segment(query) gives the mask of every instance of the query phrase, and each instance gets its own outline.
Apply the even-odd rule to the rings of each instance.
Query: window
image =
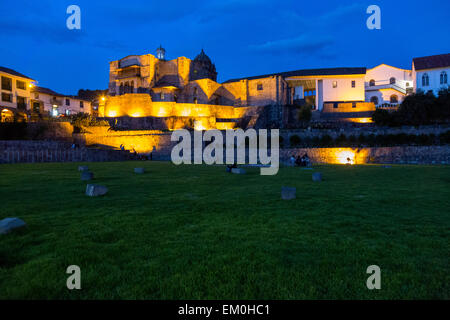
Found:
[[[396,78],[395,77],[391,77],[389,81],[391,85],[392,84],[395,84],[396,82]]]
[[[372,96],[370,100],[370,102],[374,103],[374,105],[378,105],[378,97],[376,96]]]
[[[352,108],[356,108],[356,102],[352,102]]]
[[[160,95],[160,100],[164,100],[165,98],[164,92],[161,92]]]
[[[196,87],[194,87],[194,95],[197,95],[198,91],[198,88]]]
[[[393,104],[394,104],[398,103],[398,99],[397,95],[391,95],[390,99],[390,103]]]
[[[70,106],[70,99],[66,98],[65,101],[66,106]]]
[[[40,103],[38,102],[33,102],[33,112],[40,113]]]
[[[356,81],[354,80],[352,80],[351,84],[352,88],[355,88],[356,86]]]
[[[26,99],[27,98],[23,97],[18,96],[17,99],[17,105],[18,109],[25,110],[26,110]]]
[[[424,73],[426,74],[423,74],[422,79],[422,85],[423,87],[428,86],[429,86],[429,78],[428,74]]]
[[[3,77],[2,75],[1,80],[1,86],[2,90],[5,90],[12,91],[12,79],[7,77]]]
[[[12,94],[6,93],[2,93],[2,101],[7,102],[12,102]]]
[[[26,86],[25,82],[17,80],[16,83],[16,85],[17,89],[26,90]]]
[[[372,78],[369,82],[369,86],[375,86],[375,80],[373,79]]]
[[[82,101],[80,101],[80,108],[84,108],[84,102]]]
[[[336,103],[333,103],[333,108],[337,109],[338,107],[338,103],[334,102]]]
[[[196,105],[198,103],[198,99],[196,98],[195,97],[193,101]]]
[[[58,108],[55,104],[52,109],[52,116],[57,117],[59,113],[58,112]]]
[[[259,83],[257,85],[257,89],[258,91],[262,91],[263,89],[263,84]]]
[[[408,82],[406,82],[406,87],[410,87],[410,83]]]
[[[39,99],[39,93],[35,93],[34,95],[35,99]]]
[[[333,81],[332,86],[334,87],[332,88],[337,88],[337,81]]]
[[[65,113],[66,113],[67,117],[68,116],[70,115],[70,111],[68,108]]]
[[[447,84],[447,74],[444,70],[442,73],[441,71],[440,78],[440,84]]]

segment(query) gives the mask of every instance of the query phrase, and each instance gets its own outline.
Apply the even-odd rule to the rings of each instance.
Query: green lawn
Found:
[[[102,198],[90,198],[84,195],[86,184],[79,179],[78,163],[0,165],[0,219],[17,216],[26,221],[27,227],[15,233],[0,236],[0,298],[49,299],[379,299],[450,299],[450,166],[393,166],[389,168],[374,165],[356,166],[321,166],[314,169],[323,172],[324,181],[316,184],[311,181],[311,172],[297,168],[281,168],[277,176],[260,176],[258,168],[249,169],[247,175],[227,175],[223,166],[175,166],[170,163],[152,162],[126,162],[122,163],[89,163],[98,183],[108,186],[110,192]],[[66,289],[66,267],[77,264],[81,269],[82,291]],[[381,290],[366,289],[367,267],[374,264],[380,266],[382,274]],[[297,187],[297,200],[285,201],[279,199],[282,185]],[[148,172],[137,176],[132,169],[142,165]]]

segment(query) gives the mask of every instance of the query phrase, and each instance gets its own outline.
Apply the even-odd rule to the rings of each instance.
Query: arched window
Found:
[[[373,79],[372,78],[369,82],[369,86],[375,86],[375,80]]]
[[[429,77],[427,73],[425,73],[424,75],[423,73],[422,80],[422,85],[423,87],[428,86],[429,86]]]
[[[444,71],[442,71],[440,75],[440,84],[447,84],[447,73]]]
[[[390,103],[392,104],[396,104],[398,103],[398,99],[397,95],[391,95],[390,99]]]
[[[120,83],[119,91],[119,95],[122,95],[124,92],[124,87],[123,83],[124,82]]]
[[[372,96],[370,100],[373,104],[374,102],[374,105],[378,105],[378,97],[376,96]]]
[[[194,104],[196,104],[198,103],[198,99],[196,98],[194,98],[194,102],[193,100]]]
[[[130,89],[130,93],[134,93],[134,81],[131,81]]]
[[[391,85],[392,84],[395,84],[396,82],[396,78],[395,77],[391,77],[389,81]]]

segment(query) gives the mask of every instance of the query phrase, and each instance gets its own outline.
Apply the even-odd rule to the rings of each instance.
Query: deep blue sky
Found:
[[[308,68],[335,67],[371,67],[383,63],[410,69],[412,57],[437,54],[450,52],[450,4],[448,0],[371,1],[233,0],[199,0],[182,1],[124,0],[120,1],[80,0],[30,0],[14,1],[0,0],[0,66],[9,67],[38,80],[39,84],[65,94],[75,94],[78,89],[105,89],[108,85],[109,62],[131,54],[155,54],[155,50],[161,43],[166,49],[168,59],[184,56],[193,59],[203,47],[216,65],[220,82],[231,78]],[[75,3],[81,7],[81,31],[71,31],[66,28],[66,7]],[[366,25],[366,9],[371,3],[381,7],[381,30],[367,30]]]

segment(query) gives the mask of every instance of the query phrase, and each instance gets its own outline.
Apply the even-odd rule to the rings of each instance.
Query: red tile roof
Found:
[[[435,68],[450,67],[450,53],[448,54],[443,54],[431,56],[414,58],[413,61],[415,69],[416,70],[430,69]]]

